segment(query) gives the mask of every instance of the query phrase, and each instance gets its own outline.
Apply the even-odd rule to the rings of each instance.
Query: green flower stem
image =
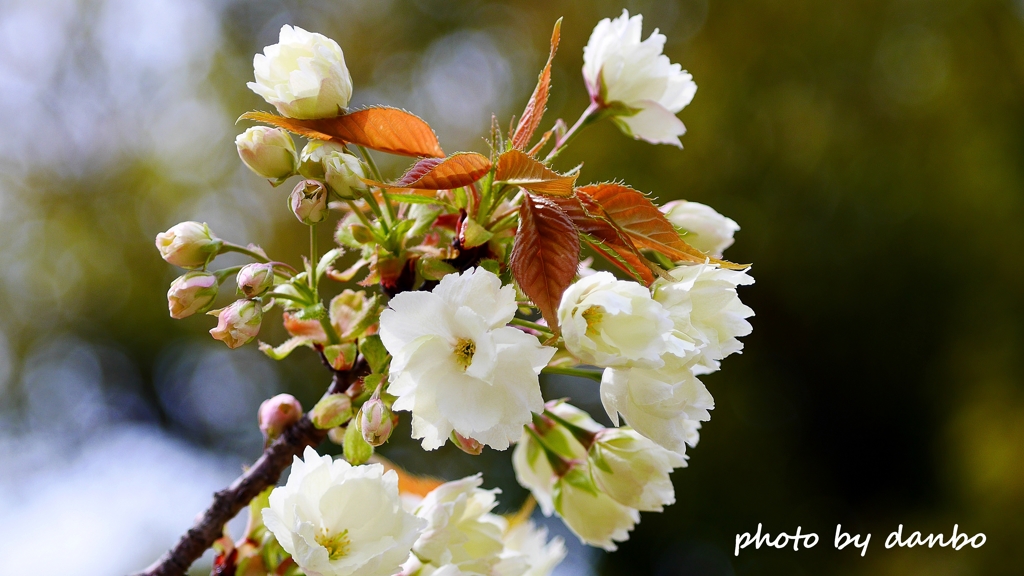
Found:
[[[509,324],[525,327],[544,333],[554,335],[550,327],[544,326],[534,322],[519,318],[513,318]]]
[[[379,182],[383,182],[383,178],[381,173],[373,158],[369,152],[365,147],[357,145],[357,147],[367,164],[375,179]],[[396,212],[386,189],[381,189],[383,199],[387,217],[387,222],[389,226],[396,222]]]
[[[220,249],[220,253],[235,252],[246,255],[260,262],[264,263],[271,262],[268,258],[260,254],[245,247],[225,241]]]
[[[243,266],[239,265],[219,270],[213,272],[219,284],[224,282],[229,276],[235,275],[240,271]]]
[[[310,238],[310,263],[313,268],[310,271],[309,277],[308,279],[310,288],[316,295],[317,289],[317,274],[314,272],[318,262],[317,247],[317,238],[316,233],[317,223],[309,224]]]
[[[543,374],[552,374],[576,376],[590,379],[601,383],[603,371],[588,370],[575,368],[553,367],[545,367],[542,371]]]
[[[351,210],[355,213],[363,225],[372,230],[373,225],[366,216],[359,208],[352,199],[346,199],[345,201],[349,206]],[[370,204],[373,204],[368,200],[366,201]]]
[[[555,159],[568,144],[582,129],[591,124],[598,119],[598,113],[601,109],[601,105],[593,100],[573,126],[561,137],[556,139],[554,146],[545,159],[544,162],[548,164]]]

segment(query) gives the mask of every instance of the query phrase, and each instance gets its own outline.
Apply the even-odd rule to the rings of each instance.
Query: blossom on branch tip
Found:
[[[213,303],[218,293],[219,285],[216,275],[202,271],[190,271],[174,280],[171,284],[167,294],[170,317],[180,319],[208,310]]]
[[[412,433],[428,451],[443,446],[452,431],[502,451],[520,437],[523,425],[531,421],[531,413],[543,410],[538,375],[556,350],[540,345],[536,338],[508,325],[517,310],[514,287],[504,286],[496,275],[481,268],[474,268],[460,274],[448,274],[431,292],[413,291],[398,294],[381,314],[379,333],[384,345],[393,358],[390,367],[388,393],[398,397],[392,409],[412,412]]]
[[[754,279],[745,271],[724,269],[712,264],[682,265],[668,272],[672,280],[658,279],[654,285],[654,297],[668,312],[673,324],[672,331],[673,342],[680,347],[694,345],[697,361],[693,368],[695,374],[709,373],[719,369],[720,361],[731,354],[741,352],[743,345],[737,338],[751,334],[752,327],[747,319],[755,314],[753,310],[741,302],[736,290],[738,286],[754,284]]]
[[[246,84],[252,91],[261,96],[284,116],[300,119],[328,118],[336,116],[347,107],[352,93],[352,80],[341,49],[335,41],[320,34],[309,32],[301,28],[285,25],[280,29],[279,43],[265,47],[263,54],[256,54],[253,61],[255,81]]]
[[[390,576],[398,572],[401,565],[408,557],[413,544],[426,522],[403,509],[398,491],[398,477],[394,471],[385,472],[381,464],[353,466],[343,460],[334,460],[329,456],[319,456],[312,447],[306,447],[302,460],[296,456],[287,483],[271,491],[268,508],[263,509],[263,522],[307,576]]]
[[[635,282],[618,280],[609,272],[598,272],[578,280],[564,292],[557,313],[566,348],[582,362],[598,366],[660,366],[663,362],[661,358],[668,348],[667,336],[672,326],[668,312],[652,298],[647,288]]]
[[[156,235],[156,246],[160,252],[163,259],[169,263],[187,269],[204,267],[219,251],[223,245],[223,241],[215,236],[210,230],[207,224],[191,221],[187,221],[175,225],[165,232]]]
[[[680,147],[679,136],[685,133],[685,126],[675,115],[691,102],[697,88],[690,75],[662,53],[667,38],[656,30],[645,40],[641,41],[642,15],[630,16],[624,9],[622,15],[615,19],[603,19],[595,27],[585,48],[583,74],[593,101],[609,108],[617,125],[628,135],[653,143],[671,144]]]
[[[237,348],[249,342],[258,335],[262,320],[262,305],[254,300],[243,299],[236,301],[227,307],[215,312],[218,317],[218,325],[209,331],[214,339],[222,341],[230,348]]]
[[[276,184],[282,182],[296,172],[298,165],[298,161],[293,139],[289,133],[282,129],[262,126],[250,127],[244,132],[236,137],[235,142],[239,157],[248,168],[261,177],[271,180]]]
[[[686,231],[685,241],[695,248],[715,258],[721,258],[724,251],[734,243],[734,234],[741,228],[735,221],[719,213],[709,206],[696,202],[681,200],[665,203],[660,209],[671,223],[676,227]]]
[[[627,424],[636,431],[666,449],[681,455],[694,434],[692,421],[706,421],[710,419],[709,410],[714,409],[714,399],[703,384],[693,373],[690,367],[676,360],[659,369],[637,368],[609,368],[604,371],[600,389],[602,403],[613,424],[618,425],[620,413]]]
[[[643,511],[661,512],[664,506],[675,503],[675,493],[669,474],[676,468],[686,466],[686,457],[663,448],[630,428],[624,427],[607,429],[599,433],[589,453],[592,475],[597,487],[621,504]]]
[[[549,540],[547,529],[528,520],[512,524],[505,532],[503,539],[504,547],[499,560],[492,573],[498,576],[549,576],[556,566],[565,558],[567,551],[562,538],[557,536]]]
[[[413,546],[413,551],[418,558],[436,566],[453,564],[463,571],[473,573],[488,574],[499,560],[499,555],[503,550],[503,534],[507,521],[491,512],[497,503],[495,497],[499,490],[481,490],[482,480],[479,474],[458,480],[444,483],[430,492],[416,508],[415,514],[427,521],[427,525]]]

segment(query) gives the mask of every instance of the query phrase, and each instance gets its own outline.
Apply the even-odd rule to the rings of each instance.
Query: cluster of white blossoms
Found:
[[[480,474],[437,486],[424,497],[399,493],[399,475],[378,463],[354,466],[319,454],[307,446],[303,459],[295,458],[287,484],[274,489],[262,514],[264,524],[307,576],[429,576],[439,574],[453,576],[546,576],[564,558],[566,550],[560,538],[548,540],[546,530],[536,527],[530,520],[510,519],[494,514],[497,490],[482,490]]]
[[[715,401],[698,377],[716,371],[724,358],[743,349],[738,339],[750,333],[753,311],[739,300],[737,287],[754,283],[744,266],[720,260],[739,226],[703,203],[677,201],[658,208],[649,196],[620,184],[576,185],[578,173],[558,174],[552,163],[574,133],[596,120],[610,119],[636,139],[679,146],[685,128],[677,116],[697,91],[691,76],[662,53],[666,38],[656,31],[641,41],[642,18],[627,13],[598,23],[585,48],[583,73],[591,103],[572,129],[560,119],[530,147],[547,103],[550,74],[562,24],[556,23],[548,63],[519,123],[508,136],[493,129],[490,157],[468,151],[446,157],[428,124],[406,111],[381,106],[347,111],[354,85],[337,42],[290,25],[281,28],[279,41],[253,58],[255,80],[247,85],[282,115],[254,111],[242,117],[270,124],[249,128],[235,139],[244,165],[275,186],[300,176],[287,202],[296,220],[309,227],[310,251],[299,270],[252,244],[244,246],[220,239],[202,222],[183,222],[158,235],[155,243],[166,261],[187,270],[168,290],[169,314],[179,319],[211,310],[228,277],[239,287],[235,301],[209,313],[219,318],[211,335],[234,349],[254,340],[272,308],[280,306],[289,339],[276,347],[260,342],[260,350],[278,361],[300,347],[314,349],[333,376],[332,387],[307,415],[296,399],[284,393],[262,403],[258,420],[269,446],[295,441],[287,432],[299,423],[343,446],[345,460],[320,455],[311,447],[294,460],[288,481],[253,506],[262,515],[258,542],[247,532],[248,557],[221,555],[217,561],[267,562],[262,573],[343,576],[547,576],[566,554],[564,543],[524,518],[495,515],[497,490],[484,490],[480,474],[418,490],[402,488],[403,473],[373,462],[374,449],[386,443],[405,412],[423,449],[434,450],[450,442],[469,454],[511,448],[516,477],[548,516],[557,513],[582,542],[610,550],[627,538],[643,512],[657,512],[676,501],[671,472],[687,465],[686,448],[697,445],[701,423],[708,420]],[[564,400],[544,401],[540,377],[543,372],[590,378],[613,427],[606,427]],[[419,158],[404,176],[387,182],[368,150]],[[630,276],[628,281],[579,261],[584,245]],[[334,217],[336,248],[318,254],[316,228]],[[328,279],[346,284],[365,268],[360,286],[380,293],[338,288],[329,300],[322,290]],[[207,267],[225,252],[240,253],[255,261],[215,271]],[[345,271],[333,267],[347,253],[354,253]],[[293,132],[309,140],[300,150],[293,141]]]

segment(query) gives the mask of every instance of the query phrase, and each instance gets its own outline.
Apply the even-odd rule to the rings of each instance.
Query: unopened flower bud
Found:
[[[366,185],[361,179],[365,177],[364,169],[358,158],[352,155],[341,152],[332,152],[323,161],[326,183],[334,193],[343,198],[352,199],[357,197],[356,190],[366,190]]]
[[[483,444],[474,439],[462,436],[457,432],[453,431],[450,437],[451,441],[461,450],[466,453],[472,455],[481,455],[483,448]]]
[[[352,416],[352,408],[351,399],[345,394],[332,394],[322,398],[312,410],[311,420],[318,429],[330,429],[338,427],[350,420]]]
[[[218,293],[218,281],[216,276],[212,273],[200,271],[190,271],[174,280],[171,284],[167,294],[169,311],[172,318],[181,319],[208,310],[213,303]]]
[[[209,331],[214,339],[222,341],[230,348],[237,348],[249,342],[258,335],[262,319],[262,307],[260,303],[253,300],[238,300],[227,307],[218,311],[218,325]]]
[[[236,280],[239,289],[246,297],[250,298],[258,296],[262,294],[274,286],[274,268],[272,264],[268,263],[252,263],[242,267],[237,275]]]
[[[322,183],[315,180],[303,180],[296,185],[289,197],[289,207],[298,220],[309,225],[317,223],[325,219],[328,212],[327,198],[328,196],[326,188]]]
[[[249,169],[261,177],[280,182],[295,174],[297,168],[298,160],[292,137],[285,130],[263,126],[258,126],[247,129],[244,133],[237,136],[235,141],[239,156]]]
[[[220,251],[223,241],[212,234],[207,224],[190,221],[180,223],[161,233],[156,236],[156,246],[160,252],[163,259],[169,263],[184,268],[201,268]]]
[[[393,422],[391,412],[383,401],[378,397],[373,397],[362,405],[360,427],[364,440],[373,447],[380,446],[388,440],[393,430]]]
[[[331,155],[335,153],[343,153],[343,148],[337,144],[320,140],[310,140],[303,148],[300,154],[299,173],[307,178],[314,179],[324,179],[326,175],[326,168],[324,161]]]
[[[262,402],[258,412],[258,421],[260,429],[268,440],[272,440],[281,434],[283,430],[301,419],[303,415],[303,410],[299,401],[290,394],[280,394]]]

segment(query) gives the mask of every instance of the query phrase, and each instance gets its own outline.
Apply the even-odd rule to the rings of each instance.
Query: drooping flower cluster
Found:
[[[666,38],[656,31],[641,41],[641,16],[623,16],[598,22],[584,51],[583,75],[592,102],[571,129],[561,119],[541,133],[561,21],[555,25],[549,57],[524,112],[507,136],[493,124],[489,156],[471,151],[446,155],[428,124],[411,113],[383,106],[348,111],[354,85],[337,42],[290,25],[254,61],[254,81],[247,85],[280,113],[250,112],[241,118],[260,122],[235,138],[239,157],[252,172],[276,186],[295,179],[286,203],[311,245],[298,267],[270,256],[261,247],[224,241],[199,222],[183,222],[156,236],[163,259],[187,270],[167,291],[170,316],[181,319],[212,309],[228,277],[235,277],[238,298],[209,313],[219,318],[210,335],[234,349],[253,341],[275,307],[290,338],[277,345],[259,342],[260,351],[279,361],[301,347],[313,350],[332,374],[332,385],[305,417],[296,398],[280,394],[261,405],[258,422],[270,446],[288,442],[291,426],[313,426],[343,448],[344,461],[318,455],[312,447],[295,460],[287,483],[254,504],[261,511],[242,545],[223,544],[219,570],[250,561],[278,574],[296,568],[309,576],[388,575],[547,576],[566,553],[562,543],[523,518],[495,515],[497,490],[485,490],[480,475],[444,483],[415,479],[372,460],[405,416],[411,420],[412,435],[428,451],[450,443],[470,454],[510,448],[518,482],[530,490],[545,515],[558,514],[583,542],[613,551],[646,512],[657,512],[676,501],[670,473],[687,464],[686,448],[695,446],[715,400],[698,377],[719,370],[723,359],[741,350],[753,311],[741,302],[736,288],[753,283],[746,266],[721,260],[739,225],[702,203],[678,201],[659,207],[645,194],[618,182],[578,185],[579,169],[560,174],[554,164],[574,135],[596,121],[610,118],[628,135],[650,142],[679,145],[685,129],[677,116],[697,90],[691,76],[662,53]],[[588,378],[614,426],[609,429],[564,400],[545,401],[540,387],[543,373]],[[369,151],[416,158],[404,175],[386,179]],[[232,251],[253,260],[243,265],[207,270],[219,255]],[[337,246],[320,253],[316,229],[331,224]],[[308,140],[297,148],[292,134]]]

